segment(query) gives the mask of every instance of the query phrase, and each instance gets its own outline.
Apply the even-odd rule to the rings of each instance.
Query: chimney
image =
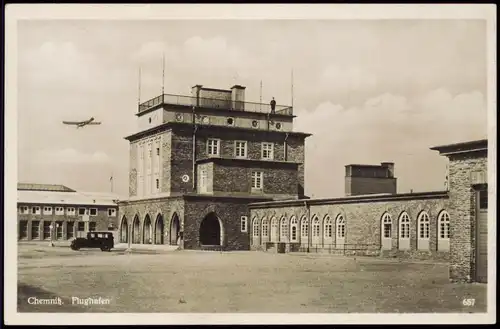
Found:
[[[392,162],[383,162],[382,161],[381,166],[387,169],[387,177],[390,178],[394,178],[394,163]]]
[[[245,93],[245,89],[246,87],[238,85],[234,85],[231,89],[231,99],[232,107],[235,111],[236,110],[244,111]]]

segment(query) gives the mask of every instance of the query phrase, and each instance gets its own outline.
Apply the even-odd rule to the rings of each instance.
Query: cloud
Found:
[[[367,71],[357,67],[342,67],[335,65],[329,65],[324,70],[320,79],[320,85],[324,86],[325,91],[328,91],[337,93],[354,92],[372,89],[377,86],[378,79],[375,75]]]
[[[315,197],[342,196],[344,192],[344,166],[353,163],[377,164],[384,161],[391,161],[395,162],[399,191],[441,189],[445,159],[428,149],[432,146],[475,139],[485,138],[487,134],[486,125],[486,109],[483,95],[479,92],[475,92],[453,95],[442,88],[428,93],[420,98],[412,99],[388,93],[366,100],[362,106],[349,108],[329,102],[322,103],[313,111],[299,111],[294,128],[299,131],[310,132],[314,135],[306,139],[306,193],[314,193]]]
[[[30,85],[40,90],[50,89],[76,91],[105,91],[107,92],[119,90],[123,91],[123,87],[125,82],[123,70],[117,69],[104,64],[94,52],[85,52],[73,42],[58,42],[46,41],[38,47],[34,46],[24,46],[19,56],[19,74],[21,83]]]
[[[105,153],[101,151],[97,151],[92,153],[87,153],[70,148],[59,150],[46,150],[37,152],[36,160],[38,163],[51,164],[78,164],[82,165],[91,164],[101,164],[108,163],[110,160],[109,156]]]

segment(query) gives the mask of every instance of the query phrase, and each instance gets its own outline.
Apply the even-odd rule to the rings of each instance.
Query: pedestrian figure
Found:
[[[271,113],[274,114],[275,112],[276,101],[275,101],[274,97],[273,97],[270,103],[271,107]]]

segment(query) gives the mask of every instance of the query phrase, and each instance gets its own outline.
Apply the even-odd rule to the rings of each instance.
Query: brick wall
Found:
[[[294,216],[299,220],[299,243],[303,246],[310,246],[331,244],[336,246],[335,222],[340,214],[345,218],[345,235],[344,244],[374,244],[379,250],[381,243],[381,220],[384,213],[388,212],[392,219],[392,250],[385,252],[385,256],[398,256],[404,258],[431,259],[439,259],[448,260],[449,252],[437,252],[437,223],[440,212],[444,210],[449,211],[449,202],[446,196],[441,195],[434,198],[407,200],[356,202],[315,205],[310,205],[310,218],[317,216],[320,222],[320,233],[319,238],[313,238],[311,233],[305,238],[300,237],[300,220],[308,215],[306,207],[302,204],[295,206],[282,206],[277,205],[267,208],[254,208],[250,205],[250,223],[256,218],[260,221],[263,217],[270,219],[274,217],[279,221],[285,216],[290,229],[290,219]],[[422,211],[427,211],[430,220],[429,250],[417,250],[417,218]],[[404,211],[410,216],[410,250],[399,251],[399,217]],[[325,238],[323,221],[328,216],[331,220],[333,233],[331,238]],[[252,243],[252,248],[259,249],[261,244],[268,240],[256,239],[258,243]],[[249,224],[252,232],[253,225]],[[312,228],[310,223],[309,232]]]
[[[304,188],[305,174],[304,170],[305,166],[305,139],[302,137],[290,136],[287,141],[287,161],[291,161],[300,163],[298,170],[298,183],[297,188],[300,196],[304,195]]]
[[[476,227],[475,223],[476,199],[475,190],[471,183],[471,172],[483,170],[487,171],[487,156],[486,152],[478,153],[461,154],[450,156],[449,168],[450,210],[451,220],[453,224],[450,231],[452,237],[450,248],[451,257],[450,272],[450,278],[455,281],[471,281],[474,275],[475,255],[475,233]]]
[[[226,250],[249,250],[249,232],[241,232],[240,221],[241,216],[248,216],[248,210],[247,205],[248,201],[235,199],[230,199],[226,201],[222,201],[215,199],[186,200],[185,210],[184,245],[185,249],[200,249],[200,243],[199,230],[202,222],[205,217],[213,211],[222,222],[225,239],[224,244]]]
[[[244,164],[227,162],[223,164],[215,164],[213,174],[213,190],[221,192],[232,192],[244,195],[251,194],[255,194],[272,197],[297,197],[297,186],[298,180],[296,167],[285,166],[280,168],[275,165],[264,166],[257,164]],[[262,191],[252,191],[252,171],[259,171],[263,172],[263,187]]]

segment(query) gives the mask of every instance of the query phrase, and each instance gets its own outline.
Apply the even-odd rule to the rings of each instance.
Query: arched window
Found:
[[[254,217],[253,222],[253,236],[255,237],[259,237],[260,232],[259,227],[259,222],[258,218]]]
[[[392,248],[392,219],[389,213],[384,213],[381,220],[381,245],[383,250],[391,250]]]
[[[418,230],[417,249],[422,250],[428,250],[429,248],[430,226],[430,219],[428,214],[424,211],[422,212],[421,212],[418,218]]]
[[[418,220],[418,228],[419,236],[418,234],[419,239],[429,239],[430,233],[430,221],[429,216],[426,212],[422,212],[419,217]]]
[[[268,232],[269,228],[268,219],[266,218],[265,217],[262,221],[262,236],[268,237],[266,236],[268,236]]]
[[[438,219],[439,227],[439,236],[438,234],[439,239],[449,239],[450,235],[450,218],[449,214],[445,211],[442,211],[439,216],[439,221]]]
[[[307,238],[308,236],[308,231],[309,227],[308,226],[308,222],[306,217],[303,217],[301,220],[301,236]]]
[[[281,237],[285,238],[287,237],[289,233],[288,232],[288,225],[287,221],[285,217],[282,217],[280,223],[280,225]]]
[[[331,236],[332,238],[332,225],[331,218],[327,215],[324,220],[324,237],[330,238]]]
[[[439,214],[438,221],[438,241],[437,245],[438,251],[449,251],[450,245],[450,240],[449,242],[450,234],[450,218],[449,214],[445,211],[443,211]]]
[[[398,245],[400,250],[406,250],[410,249],[410,219],[409,215],[405,212],[403,212],[400,217],[399,220],[399,241]]]
[[[392,220],[391,216],[387,213],[386,212],[383,216],[382,220],[383,228],[383,237],[386,238],[391,238],[392,230]]]
[[[290,226],[290,237],[291,241],[297,241],[298,236],[297,235],[298,225],[298,221],[296,217],[294,216],[292,216]]]
[[[341,215],[340,214],[337,218],[336,225],[336,234],[337,238],[344,238],[345,236],[345,220],[343,216]]]
[[[410,220],[409,215],[405,212],[400,216],[399,225],[400,223],[399,237],[402,239],[409,239],[410,237]]]
[[[313,223],[313,229],[312,233],[313,237],[319,237],[320,235],[320,222],[318,217],[314,216]]]

